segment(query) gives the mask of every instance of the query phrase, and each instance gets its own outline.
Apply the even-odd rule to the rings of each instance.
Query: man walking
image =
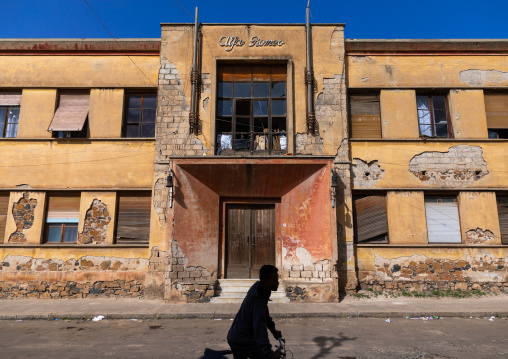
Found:
[[[249,290],[238,312],[228,333],[227,339],[233,353],[234,359],[280,359],[280,351],[273,351],[268,336],[268,329],[276,339],[281,338],[281,332],[275,329],[275,325],[269,314],[268,306],[267,305],[272,291],[276,291],[279,285],[277,268],[272,265],[265,265],[261,267],[259,274],[260,281],[256,282]]]

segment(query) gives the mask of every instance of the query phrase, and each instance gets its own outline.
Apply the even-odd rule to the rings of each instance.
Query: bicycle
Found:
[[[224,356],[227,355],[232,354],[232,350],[214,350],[209,348],[205,348],[204,355],[201,359],[228,359]],[[281,353],[281,358],[286,358],[287,356],[287,352],[291,353],[292,359],[294,354],[290,351],[286,349],[286,346],[285,339],[281,338],[279,338],[279,344],[278,348],[276,345],[277,350]]]

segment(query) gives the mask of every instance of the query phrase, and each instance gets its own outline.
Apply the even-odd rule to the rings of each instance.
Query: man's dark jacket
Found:
[[[258,346],[268,359],[275,357],[275,353],[272,351],[270,342],[268,336],[267,328],[273,333],[275,330],[275,325],[269,314],[268,303],[270,297],[271,291],[263,287],[259,281],[250,288],[238,312],[228,333],[227,340],[237,346],[244,346],[252,347],[252,345]]]

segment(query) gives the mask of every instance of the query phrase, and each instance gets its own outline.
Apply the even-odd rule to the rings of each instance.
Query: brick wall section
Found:
[[[78,244],[103,244],[106,242],[107,230],[107,226],[111,221],[111,217],[106,204],[97,199],[94,199],[91,206],[86,213],[83,230],[78,236]]]
[[[375,290],[410,290],[425,291],[438,289],[463,290],[479,289],[493,291],[508,291],[508,257],[500,258],[479,251],[475,256],[467,255],[463,259],[457,260],[427,258],[423,256],[415,255],[411,257],[403,257],[391,260],[376,258],[375,271],[359,271],[360,285],[362,289],[371,288]]]
[[[23,233],[22,234],[23,229],[29,229],[32,227],[34,220],[34,211],[37,204],[37,199],[30,199],[29,193],[23,193],[23,196],[17,202],[13,204],[12,213],[16,226],[16,231],[10,235],[8,242],[11,243],[26,243],[27,240]]]
[[[449,187],[458,187],[479,180],[488,174],[487,163],[483,157],[483,150],[480,146],[458,145],[450,148],[448,152],[424,152],[413,157],[409,163],[409,171],[423,182],[434,185]]]
[[[60,299],[97,298],[132,297],[143,297],[143,283],[138,281],[132,281],[116,280],[114,281],[102,281],[81,283],[71,282],[57,282],[37,281],[21,282],[13,283],[0,282],[0,299],[38,298],[43,299]]]
[[[283,266],[283,278],[296,279],[300,279],[303,281],[311,281],[315,282],[317,281],[322,282],[326,279],[332,277],[332,272],[333,266],[330,262],[330,260],[323,260],[317,262],[313,264],[305,265],[299,265]]]

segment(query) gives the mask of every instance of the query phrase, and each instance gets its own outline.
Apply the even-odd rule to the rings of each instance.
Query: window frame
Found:
[[[153,198],[153,192],[140,190],[138,191],[118,191],[116,197],[116,212],[114,224],[114,232],[113,241],[114,245],[124,245],[128,246],[137,245],[148,246],[150,242],[151,222],[151,213]],[[147,199],[149,209],[145,219],[147,224],[147,231],[148,236],[145,238],[133,238],[119,237],[119,222],[125,222],[124,216],[128,216],[129,210],[122,209],[122,202],[121,204],[122,197],[148,198]],[[130,222],[132,222],[131,218]]]
[[[383,139],[383,134],[381,114],[381,90],[376,91],[360,92],[353,92],[348,94],[348,111],[350,138],[353,139]],[[368,113],[363,114],[353,113],[353,98],[362,98],[363,101],[359,101],[358,103],[365,102],[369,97],[371,98],[369,102],[377,102],[377,109],[376,114]],[[369,136],[356,136],[354,135],[362,130],[359,126],[359,122],[357,119],[362,117],[370,120],[370,126],[375,125],[376,134],[374,137],[371,133]],[[363,132],[365,132],[365,126],[363,126]],[[369,131],[373,131],[371,127]],[[378,131],[380,135],[376,135]],[[375,99],[377,101],[371,101]],[[365,110],[360,112],[366,112]]]
[[[223,81],[218,77],[216,84],[217,88],[216,94],[215,137],[219,139],[219,135],[230,135],[232,151],[236,154],[263,155],[263,154],[274,155],[281,155],[288,152],[288,132],[289,134],[288,125],[289,110],[288,101],[288,76],[287,63],[277,62],[272,63],[242,62],[222,62],[217,65],[217,72],[221,73],[227,68],[232,74],[232,80]],[[246,97],[239,97],[235,96],[235,84],[239,83],[246,84],[250,84],[250,96]],[[235,76],[235,68],[245,66],[251,67],[250,80],[241,79],[237,80]],[[268,96],[258,97],[254,95],[254,83],[268,83],[269,90]],[[267,115],[254,115],[254,101],[267,101]],[[272,115],[272,103],[275,101],[285,101],[285,114],[281,115]],[[255,79],[255,67],[261,67],[269,69],[269,80],[259,80]],[[231,101],[231,115],[218,114],[219,101]],[[249,101],[249,115],[239,115],[236,113],[238,101]],[[284,83],[285,87],[285,91],[284,96],[278,97],[272,97],[273,84]],[[219,87],[221,83],[231,83],[231,96],[220,96],[219,91]],[[218,121],[224,121],[224,117],[230,118],[231,131],[219,132]],[[284,68],[285,81],[281,81],[273,78],[274,73],[271,70],[276,67]],[[237,119],[249,119],[249,127],[248,131],[237,131]],[[256,136],[265,137],[265,142],[269,144],[266,149],[255,149]],[[261,119],[267,117],[267,128],[262,131],[255,131],[256,123],[256,119]],[[285,129],[275,132],[273,128],[274,124],[274,119],[281,119],[284,118],[285,125]],[[283,135],[286,139],[286,144],[285,149],[281,149],[282,146],[278,140],[279,146],[278,150],[274,145],[275,139]],[[236,149],[237,144],[235,142],[242,139],[248,141],[249,145],[248,149]],[[247,136],[247,138],[237,139],[237,134]],[[221,150],[220,141],[216,149]],[[245,75],[243,72],[237,74]]]
[[[427,240],[428,244],[464,244],[464,239],[462,233],[462,228],[460,216],[460,212],[459,193],[424,193],[424,199],[425,217],[427,233]],[[430,241],[429,231],[428,222],[429,224],[429,219],[427,207],[427,203],[434,203],[428,200],[432,198],[437,198],[437,203],[456,203],[457,216],[458,232],[460,238],[460,242],[454,241],[439,242],[434,240]],[[453,198],[453,201],[442,201],[443,198]],[[443,215],[442,211],[440,215]],[[454,218],[448,217],[452,219]],[[447,226],[446,224],[443,226]]]
[[[416,107],[418,123],[418,128],[420,137],[445,138],[452,139],[454,138],[453,131],[449,109],[449,101],[448,94],[442,94],[438,93],[434,94],[422,93],[421,94],[417,93],[416,96]],[[447,136],[436,136],[436,127],[435,118],[433,98],[438,97],[444,97],[445,109],[446,120],[447,130]],[[418,111],[421,110],[428,110],[418,108],[418,97],[427,97],[428,109],[430,117],[430,124],[420,123],[420,117]],[[421,125],[426,126],[430,126],[432,135],[430,136],[421,133]]]
[[[79,223],[77,222],[70,223],[62,222],[46,222],[45,224],[44,241],[45,244],[56,244],[58,243],[63,244],[61,243],[68,244],[77,244],[77,241],[79,233]],[[50,227],[56,227],[60,228],[60,241],[57,242],[55,241],[48,242],[49,231]],[[70,228],[75,228],[77,229],[76,233],[76,237],[74,241],[64,241],[65,235],[65,229],[67,225]]]
[[[365,192],[353,193],[352,199],[353,217],[354,245],[371,245],[384,244],[382,245],[390,244],[389,236],[388,219],[388,213],[387,192],[381,191],[383,192]],[[376,196],[383,197],[384,201],[385,215],[386,234],[378,235],[367,240],[359,241],[358,226],[358,214],[356,200],[358,200],[372,196]],[[384,236],[384,239],[378,239],[382,236]]]
[[[5,118],[3,119],[4,123],[3,130],[1,134],[1,138],[17,138],[17,134],[19,125],[19,121],[20,105],[0,105],[0,109],[5,109],[6,111]],[[18,109],[17,122],[9,122],[9,113],[11,109]],[[15,136],[9,137],[6,136],[7,132],[7,129],[9,124],[14,124],[16,129],[15,134]]]
[[[77,240],[79,235],[79,220],[81,213],[81,192],[77,191],[52,191],[50,192],[46,192],[46,196],[44,216],[43,225],[44,223],[43,234],[43,244],[77,244]],[[52,197],[71,197],[79,199],[79,204],[77,208],[77,217],[62,217],[65,218],[62,222],[61,217],[53,217],[49,218],[48,215],[50,212],[50,202]],[[48,242],[49,228],[59,226],[61,231],[60,234],[60,242]],[[76,236],[75,240],[71,242],[70,241],[64,242],[65,233],[65,226],[76,228]]]
[[[157,117],[157,104],[158,100],[157,91],[153,92],[149,91],[138,91],[134,92],[126,92],[124,98],[124,112],[122,122],[122,138],[155,138],[156,125]],[[127,127],[129,123],[127,122],[128,118],[129,109],[138,109],[140,112],[139,120],[136,124],[138,127],[137,136],[133,137],[127,137]],[[155,113],[154,116],[153,122],[149,122],[145,123],[143,115],[144,105],[144,101],[146,96],[154,96],[155,100],[155,106],[153,109]],[[153,124],[154,128],[154,136],[148,137],[143,137],[142,134],[143,124]],[[141,103],[139,108],[129,108],[129,100],[130,96],[141,96]],[[132,126],[135,123],[130,123]]]

